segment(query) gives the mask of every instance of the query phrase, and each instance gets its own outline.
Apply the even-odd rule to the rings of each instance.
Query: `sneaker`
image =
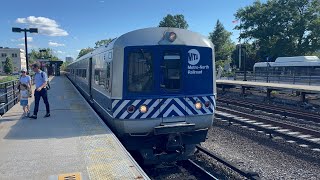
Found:
[[[31,115],[33,116],[29,116],[29,118],[36,119],[37,119],[37,116],[35,115]]]
[[[47,118],[45,117],[50,117],[50,113],[48,113],[43,117]]]

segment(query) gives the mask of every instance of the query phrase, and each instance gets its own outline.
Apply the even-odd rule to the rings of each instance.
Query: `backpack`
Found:
[[[48,78],[47,84],[45,88],[48,90],[51,88],[49,81],[49,80]],[[41,77],[44,78],[43,71],[41,71]]]

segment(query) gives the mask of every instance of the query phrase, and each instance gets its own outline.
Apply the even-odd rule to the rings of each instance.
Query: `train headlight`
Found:
[[[170,42],[174,42],[176,40],[177,36],[177,34],[173,32],[166,32],[164,36],[164,38],[168,40]]]
[[[170,32],[169,35],[168,40],[169,38],[170,43],[171,42],[175,41],[177,36],[176,33],[172,32]]]
[[[202,109],[202,103],[200,102],[196,102],[195,105],[196,109],[198,110]]]
[[[148,107],[145,105],[141,105],[139,109],[140,112],[142,113],[146,113],[148,111]]]
[[[210,101],[206,101],[205,103],[205,107],[208,108],[209,108],[211,104]]]
[[[129,113],[133,113],[135,110],[135,106],[131,105],[129,107],[128,105],[127,112]]]

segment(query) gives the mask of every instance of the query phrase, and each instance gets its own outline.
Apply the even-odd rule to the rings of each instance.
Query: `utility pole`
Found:
[[[241,19],[239,20],[240,22],[240,27],[239,25],[240,29],[239,40],[239,71],[241,68],[241,36],[240,38],[241,34]]]
[[[30,28],[28,29],[24,28],[24,29],[13,27],[12,30],[12,32],[18,32],[16,33],[24,32],[25,40],[25,51],[26,63],[27,73],[29,73],[29,66],[28,55],[27,40],[27,32],[34,33],[38,33],[38,29],[36,28]]]
[[[269,57],[268,56],[266,57],[267,61],[267,84],[269,81]]]
[[[244,52],[243,53],[244,59],[243,57],[244,61],[244,67],[243,65],[244,69],[244,80],[242,81],[247,81],[246,74],[246,46],[243,46]]]

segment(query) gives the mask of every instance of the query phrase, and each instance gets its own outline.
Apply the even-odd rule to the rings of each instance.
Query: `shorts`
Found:
[[[20,100],[20,105],[23,106],[27,106],[28,104],[28,100]]]

